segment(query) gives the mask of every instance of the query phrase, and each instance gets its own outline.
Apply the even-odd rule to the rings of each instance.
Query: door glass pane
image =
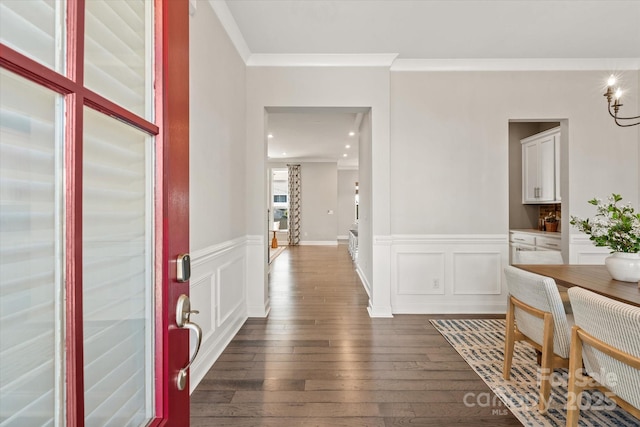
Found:
[[[63,74],[65,70],[63,50],[65,41],[64,21],[66,1],[56,0],[0,0],[0,42],[44,65]]]
[[[152,70],[152,10],[153,2],[142,0],[86,0],[85,83],[88,88],[141,116],[151,120]]]
[[[56,404],[62,404],[62,322],[61,318],[62,266],[62,171],[61,110],[62,100],[57,94],[0,69],[0,423],[3,427],[16,426],[48,426],[61,425],[62,411]]]
[[[83,264],[84,358],[85,406],[86,426],[142,426],[152,416],[153,338],[153,314],[152,245],[153,239],[152,184],[153,170],[151,137],[128,125],[85,107],[83,164]]]

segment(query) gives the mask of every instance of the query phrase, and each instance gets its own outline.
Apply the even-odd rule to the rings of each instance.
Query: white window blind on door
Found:
[[[153,228],[152,139],[140,130],[85,107],[83,163],[83,289],[85,411],[86,425],[123,427],[144,425],[152,415],[153,367],[153,256],[152,252]]]
[[[152,112],[151,94],[152,90],[152,31],[152,1],[138,0],[87,0],[85,21],[85,83],[87,87],[105,97],[142,117],[150,119]]]
[[[16,76],[5,70],[0,70],[0,427],[45,426],[61,426],[63,398],[62,363],[62,316],[60,307],[62,295],[62,185],[61,98],[56,94]]]
[[[0,0],[0,41],[13,49],[54,70],[64,74],[65,66],[63,52],[65,37],[65,29],[64,22],[66,2],[58,0]]]

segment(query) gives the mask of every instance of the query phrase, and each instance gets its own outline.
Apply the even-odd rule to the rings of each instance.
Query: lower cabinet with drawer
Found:
[[[558,263],[562,263],[561,248],[561,236],[559,232],[554,234],[538,232],[532,230],[531,232],[517,231],[510,231],[510,264],[530,264],[541,263],[545,264]],[[536,255],[533,251],[544,251],[549,253]]]
[[[552,237],[554,238],[548,237],[543,236],[541,237],[536,237],[536,247],[539,251],[539,249],[545,249],[561,251],[561,241],[559,237]]]

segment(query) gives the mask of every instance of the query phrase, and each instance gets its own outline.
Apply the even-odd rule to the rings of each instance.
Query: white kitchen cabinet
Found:
[[[560,162],[560,126],[521,140],[522,148],[522,203],[527,204],[556,203],[560,202],[560,172],[559,168]]]
[[[552,250],[561,251],[561,241],[560,237],[551,237],[543,236],[541,237],[536,237],[536,250]]]
[[[534,263],[530,261],[524,261],[519,258],[524,258],[530,260],[536,258],[531,256],[519,256],[519,253],[533,251],[543,251],[556,252],[557,257],[546,256],[540,255],[541,260],[556,259],[560,260],[563,258],[559,254],[561,250],[561,234],[554,232],[546,232],[534,230],[510,230],[509,240],[510,242],[510,264],[527,263]],[[550,261],[545,261],[541,263],[553,263]]]

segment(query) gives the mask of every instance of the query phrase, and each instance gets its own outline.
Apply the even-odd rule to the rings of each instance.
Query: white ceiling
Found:
[[[316,0],[226,0],[209,0],[220,15],[221,7],[228,22],[222,22],[235,40],[240,39],[244,56],[324,54],[394,54],[400,61],[423,60],[547,60],[608,59],[609,65],[623,60],[640,58],[640,0],[613,1],[547,0],[443,0],[344,0],[338,1]],[[345,136],[353,124],[355,114],[330,112],[276,113],[269,112],[269,130],[275,137],[269,141],[269,156],[273,159],[325,160],[340,161],[342,166],[354,166],[357,159],[349,152],[348,160],[342,157],[349,139]]]
[[[274,137],[268,139],[268,156],[271,161],[319,161],[337,162],[340,168],[358,168],[358,138],[357,127],[361,118],[355,112],[340,112],[329,109],[325,111],[308,112],[304,110],[283,113],[275,112],[268,112],[268,133]],[[354,132],[353,137],[348,134]]]
[[[314,0],[227,0],[227,5],[252,54],[358,54],[395,53],[402,59],[483,58],[640,58],[640,0],[615,1],[545,0],[448,0],[444,1],[426,0],[346,0],[336,1]]]

